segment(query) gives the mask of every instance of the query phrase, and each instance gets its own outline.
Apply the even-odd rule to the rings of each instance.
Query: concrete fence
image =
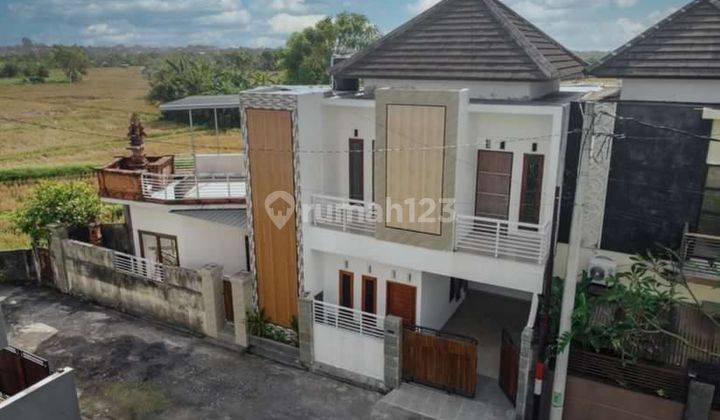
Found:
[[[37,279],[37,270],[35,266],[32,250],[28,249],[17,249],[19,250],[4,251],[0,252],[0,281],[27,281]]]
[[[131,273],[118,267],[116,263],[118,255],[116,251],[68,239],[65,227],[52,226],[50,250],[56,287],[62,292],[78,296],[121,311],[150,318],[187,329],[246,348],[248,344],[247,323],[244,315],[249,305],[245,294],[249,294],[251,277],[240,274],[231,277],[233,310],[236,315],[234,328],[226,328],[223,288],[223,271],[220,265],[209,264],[198,270],[176,267],[163,266],[162,280]]]

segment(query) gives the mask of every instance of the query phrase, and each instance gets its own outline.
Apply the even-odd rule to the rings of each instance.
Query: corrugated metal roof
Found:
[[[720,78],[720,0],[695,0],[609,55],[587,70],[590,74],[601,77],[646,78]]]
[[[586,63],[498,0],[444,0],[392,32],[364,51],[332,68],[331,73],[336,76],[358,78],[428,79],[438,80],[484,80],[539,81],[573,77],[581,74]]]
[[[173,210],[172,213],[175,214],[207,221],[237,228],[245,228],[247,221],[246,209],[202,209],[200,210]]]
[[[177,111],[203,109],[211,109],[240,108],[240,99],[239,94],[236,95],[209,95],[191,96],[163,104],[159,107],[161,111]]]

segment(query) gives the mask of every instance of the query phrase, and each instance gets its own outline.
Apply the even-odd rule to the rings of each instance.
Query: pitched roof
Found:
[[[331,74],[344,77],[365,78],[391,78],[410,79],[539,81],[572,77],[581,74],[586,63],[498,0],[443,0],[435,6],[393,31],[365,50],[331,68]]]
[[[720,0],[695,0],[609,55],[587,70],[592,75],[603,77],[646,78],[720,78]]]

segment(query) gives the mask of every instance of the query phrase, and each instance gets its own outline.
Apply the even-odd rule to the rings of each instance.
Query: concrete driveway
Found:
[[[358,388],[301,370],[286,367],[253,355],[234,352],[211,344],[201,337],[101,307],[46,289],[0,285],[0,300],[10,333],[10,343],[49,360],[53,368],[69,366],[76,370],[83,416],[92,419],[139,419],[148,418],[187,419],[369,419],[373,405],[381,398],[381,394]]]

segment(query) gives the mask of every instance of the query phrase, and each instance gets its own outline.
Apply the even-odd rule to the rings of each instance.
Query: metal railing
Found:
[[[165,175],[161,174],[143,173],[141,181],[143,197],[150,200],[169,201],[198,200],[244,198],[246,194],[246,176],[239,174],[194,174],[190,173]]]
[[[696,233],[685,232],[683,238],[680,256],[683,261],[683,271],[687,274],[700,277],[720,280],[720,237]]]
[[[312,215],[311,220],[314,225],[371,236],[375,234],[377,219],[377,209],[374,203],[369,203],[361,201],[335,197],[319,195],[316,195],[311,197],[312,211]]]
[[[513,259],[544,264],[548,255],[550,243],[550,224],[538,225],[469,216],[457,215],[456,219],[455,232],[455,250],[488,255],[497,258]]]
[[[114,267],[117,271],[158,282],[164,282],[167,276],[166,267],[162,264],[157,262],[127,254],[115,252],[113,261]]]
[[[369,313],[343,307],[333,304],[315,300],[313,302],[313,316],[314,322],[336,328],[376,338],[384,338],[384,317]]]

